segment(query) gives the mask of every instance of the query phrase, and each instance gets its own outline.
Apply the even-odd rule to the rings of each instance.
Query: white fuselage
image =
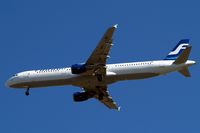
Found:
[[[186,62],[182,64],[173,64],[174,60],[162,60],[158,61],[154,61],[136,62],[124,63],[114,64],[110,64],[106,65],[106,69],[107,71],[106,76],[103,81],[99,82],[96,77],[97,76],[92,75],[76,74],[72,74],[71,71],[71,67],[56,69],[34,70],[22,72],[19,73],[10,78],[6,83],[7,86],[15,88],[26,88],[45,87],[49,86],[66,85],[72,85],[81,87],[86,85],[89,86],[90,84],[94,84],[94,83],[98,85],[105,84],[110,84],[119,81],[124,80],[141,79],[148,78],[168,73],[174,71],[178,71],[195,63],[194,61],[189,60]]]

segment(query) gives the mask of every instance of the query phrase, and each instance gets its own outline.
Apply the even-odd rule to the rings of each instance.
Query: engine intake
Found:
[[[86,65],[84,64],[75,64],[71,66],[71,70],[72,74],[80,74],[86,72]]]
[[[73,94],[73,100],[76,102],[80,102],[88,100],[88,99],[93,97],[95,93],[91,92],[77,92]]]

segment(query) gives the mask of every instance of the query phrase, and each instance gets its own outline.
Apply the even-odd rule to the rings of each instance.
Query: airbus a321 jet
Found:
[[[95,98],[111,109],[120,109],[109,94],[108,89],[108,85],[116,82],[126,80],[143,79],[157,76],[165,74],[170,72],[177,71],[186,77],[190,77],[190,74],[188,70],[188,67],[196,63],[194,62],[196,61],[188,60],[189,55],[192,47],[189,44],[189,40],[187,39],[180,40],[173,50],[167,55],[165,59],[161,60],[151,61],[136,62],[124,63],[110,64],[106,64],[107,60],[109,57],[109,52],[113,42],[112,37],[117,25],[115,25],[109,28],[108,28],[104,35],[90,56],[85,63],[75,64],[70,67],[54,69],[36,70],[26,71],[18,73],[11,77],[6,83],[7,87],[18,88],[24,88],[26,89],[25,93],[28,97],[30,88],[43,87],[53,86],[70,85],[76,86],[82,88],[82,92],[77,92],[73,94],[73,101],[78,102],[85,101],[91,98]]]

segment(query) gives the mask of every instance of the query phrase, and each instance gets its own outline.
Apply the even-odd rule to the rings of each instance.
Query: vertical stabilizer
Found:
[[[181,64],[186,62],[187,61],[190,54],[190,53],[192,46],[188,46],[187,48],[183,50],[183,51],[180,55],[174,62],[173,64]]]
[[[170,50],[170,52],[165,59],[166,60],[176,60],[182,53],[189,45],[189,39],[183,39],[179,41],[179,42],[171,52]]]

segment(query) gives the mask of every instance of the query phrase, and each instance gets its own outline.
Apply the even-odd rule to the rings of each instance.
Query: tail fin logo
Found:
[[[178,45],[178,47],[173,51],[168,54],[170,55],[176,55],[182,50],[186,49],[189,44],[184,44],[186,43]]]
[[[189,39],[182,39],[184,40],[180,40],[179,42],[171,52],[170,50],[170,52],[165,59],[166,60],[173,60],[177,59],[177,58],[184,50],[185,49],[189,46]]]

